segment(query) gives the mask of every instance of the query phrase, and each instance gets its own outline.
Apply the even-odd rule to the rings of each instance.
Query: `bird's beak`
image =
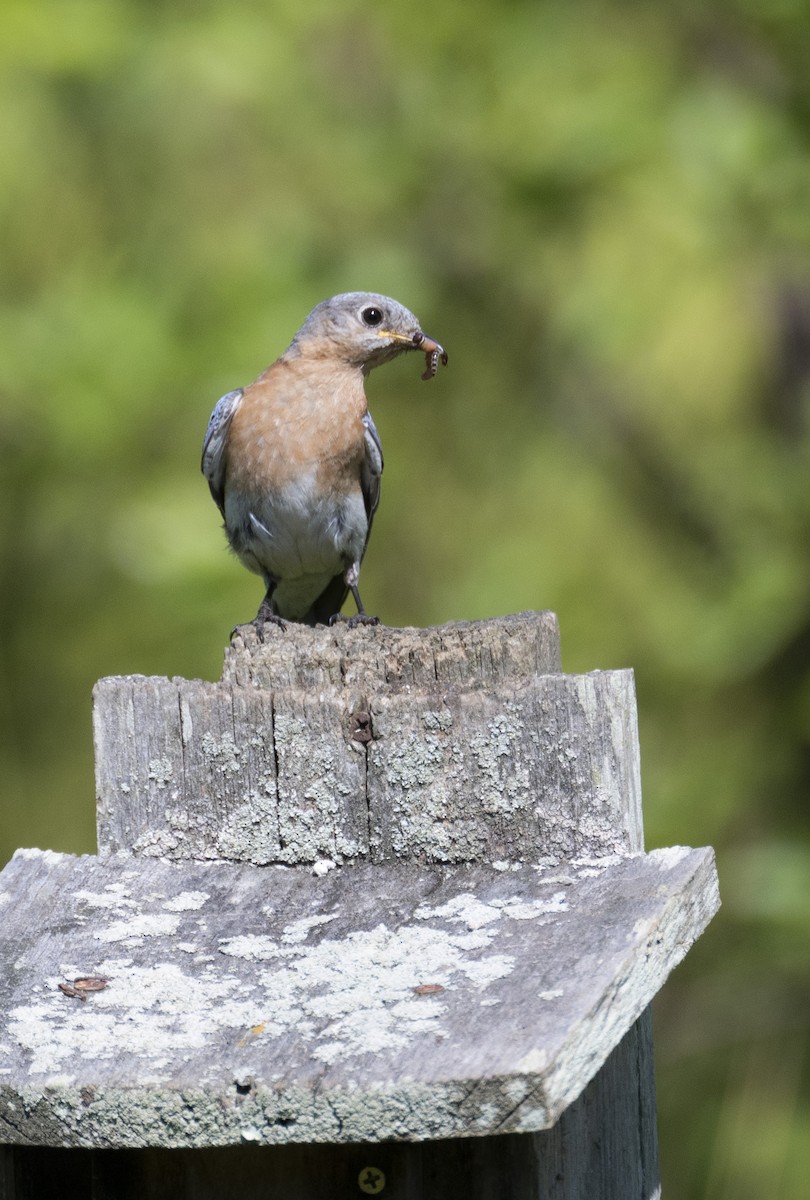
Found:
[[[418,349],[426,355],[426,369],[422,376],[426,380],[434,377],[438,369],[439,362],[446,366],[448,362],[448,354],[439,343],[419,330],[409,335],[382,329],[377,329],[378,336],[402,344],[402,349]]]
[[[412,334],[404,334],[381,328],[375,331],[378,337],[389,339],[403,344],[403,348],[417,349],[428,354],[436,352],[446,366],[448,356],[443,347],[433,339],[429,337],[419,329]]]

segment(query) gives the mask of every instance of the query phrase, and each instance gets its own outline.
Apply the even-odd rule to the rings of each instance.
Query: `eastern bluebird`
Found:
[[[203,445],[202,470],[222,515],[229,545],[247,568],[262,576],[267,590],[253,623],[261,637],[266,622],[296,621],[311,625],[336,619],[350,590],[358,610],[351,622],[377,622],[365,613],[358,590],[359,572],[379,498],[383,459],[380,439],[367,406],[363,376],[403,351],[418,349],[427,355],[426,379],[435,376],[439,360],[448,363],[444,348],[423,333],[415,316],[393,299],[373,293],[347,293],[326,300],[313,309],[285,352],[250,385],[222,396],[213,411]]]

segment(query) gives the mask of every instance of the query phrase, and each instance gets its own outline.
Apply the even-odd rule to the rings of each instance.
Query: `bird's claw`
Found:
[[[286,631],[288,622],[282,618],[275,614],[269,614],[265,616],[257,616],[251,623],[256,630],[258,640],[263,644],[265,639],[265,628],[269,625],[275,626],[282,631]]]
[[[250,628],[255,630],[258,641],[263,644],[265,639],[264,630],[267,625],[275,625],[281,630],[286,630],[288,622],[274,613],[260,614],[251,621],[234,627],[231,631],[229,640],[233,641],[234,637],[241,634],[243,630]]]

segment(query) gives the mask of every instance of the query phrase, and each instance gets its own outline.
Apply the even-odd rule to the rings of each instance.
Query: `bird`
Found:
[[[242,564],[262,578],[266,589],[253,624],[261,641],[268,623],[284,629],[288,621],[310,625],[335,623],[350,591],[358,611],[348,624],[377,624],[379,618],[367,615],[357,586],[379,496],[384,452],[369,409],[363,381],[370,371],[404,352],[418,350],[427,355],[423,379],[431,379],[448,358],[445,348],[424,333],[415,315],[393,298],[370,292],[350,292],[330,297],[313,308],[285,351],[250,384],[221,396],[213,411],[204,437],[201,468],[222,518],[228,543]]]

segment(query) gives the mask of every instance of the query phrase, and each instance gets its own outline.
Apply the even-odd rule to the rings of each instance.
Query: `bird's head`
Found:
[[[428,363],[424,378],[435,375],[439,360],[447,364],[447,354],[438,342],[424,334],[416,317],[407,309],[392,298],[374,293],[353,292],[337,295],[317,305],[310,313],[293,340],[288,352],[327,357],[336,357],[362,370],[364,374],[408,350],[418,350],[426,354]]]

